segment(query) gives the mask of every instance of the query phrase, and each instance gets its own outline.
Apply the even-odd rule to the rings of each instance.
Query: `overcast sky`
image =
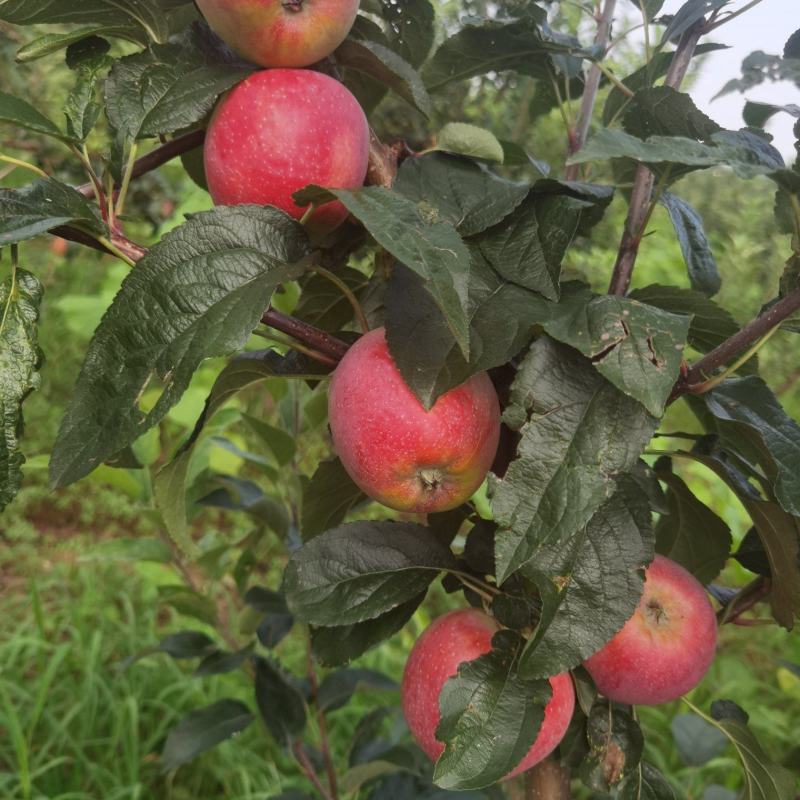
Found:
[[[770,83],[766,82],[751,90],[744,96],[737,92],[726,95],[712,102],[711,99],[729,79],[739,75],[741,62],[751,51],[758,50],[773,54],[780,54],[789,35],[800,27],[800,0],[763,0],[758,5],[719,28],[704,41],[713,41],[729,45],[730,49],[713,52],[706,57],[701,74],[690,92],[699,108],[725,128],[738,129],[744,125],[741,114],[745,99],[772,103],[777,105],[800,104],[800,90],[791,82]],[[766,128],[775,138],[773,143],[787,159],[794,159],[792,127],[795,119],[784,112],[773,116]],[[685,0],[666,0],[661,13],[674,13]],[[734,10],[744,5],[746,0],[738,0],[729,7]]]

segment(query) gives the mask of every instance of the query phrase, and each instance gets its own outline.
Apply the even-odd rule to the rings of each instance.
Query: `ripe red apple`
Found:
[[[644,591],[637,609],[621,630],[600,650],[584,663],[601,693],[611,700],[629,704],[655,705],[675,699],[697,686],[714,658],[717,633],[716,617],[704,587],[686,570],[675,562],[658,554],[646,570]]]
[[[330,55],[346,37],[352,26],[358,10],[359,0],[196,0],[198,7],[212,29],[234,50],[249,61],[264,67],[305,67]]]
[[[444,744],[434,737],[440,719],[439,695],[446,681],[457,673],[458,666],[463,662],[472,660],[491,650],[491,639],[499,628],[493,619],[478,609],[470,608],[450,612],[436,619],[421,635],[412,649],[405,667],[401,688],[402,708],[411,733],[424,752],[433,760],[437,759],[444,749]],[[575,698],[572,682],[568,673],[562,673],[549,679],[553,695],[545,706],[543,722],[536,740],[520,764],[504,778],[510,778],[530,768],[550,754],[564,736],[573,714]]]
[[[426,513],[454,508],[469,498],[480,485],[491,465],[497,448],[500,425],[500,413],[497,395],[487,373],[480,373],[440,397],[428,412],[407,386],[389,352],[383,327],[365,334],[351,347],[335,370],[329,392],[329,420],[335,449],[349,475],[367,495],[394,509]]]
[[[369,141],[369,129],[364,113],[353,95],[339,82],[323,74],[309,70],[273,69],[253,73],[227,94],[218,105],[209,124],[204,147],[204,163],[209,190],[215,204],[231,205],[245,203],[275,205],[298,219],[305,211],[292,200],[291,194],[311,183],[333,188],[356,188],[363,184],[367,168]],[[347,210],[338,201],[321,205],[311,217],[316,228],[332,229],[346,218]]]

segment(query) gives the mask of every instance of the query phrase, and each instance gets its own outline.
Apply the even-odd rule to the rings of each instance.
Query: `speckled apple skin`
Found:
[[[344,41],[354,22],[359,6],[359,0],[297,0],[293,3],[282,0],[197,0],[197,5],[211,28],[237,53],[255,64],[265,67],[305,67],[327,57]]]
[[[499,629],[493,619],[478,609],[471,608],[450,612],[436,619],[421,635],[412,649],[405,667],[401,688],[402,708],[411,733],[424,752],[435,761],[444,750],[444,744],[434,737],[440,719],[439,694],[446,681],[457,673],[458,666],[463,662],[470,661],[491,650],[491,638]],[[549,679],[553,695],[545,707],[543,722],[536,740],[523,760],[505,779],[513,777],[535,765],[553,751],[565,734],[574,710],[575,697],[571,678],[566,672]]]
[[[311,183],[333,188],[357,188],[363,184],[368,163],[369,133],[367,120],[356,99],[341,83],[323,74],[308,70],[275,69],[255,72],[231,90],[219,103],[209,125],[204,147],[204,163],[209,190],[215,205],[251,203],[276,206],[299,219],[305,211],[292,200],[291,194]],[[348,212],[338,201],[322,205],[312,216],[316,226],[331,229],[346,218]]]
[[[500,411],[497,395],[487,373],[481,373],[440,397],[430,411],[426,410],[405,383],[389,352],[383,327],[363,336],[351,347],[334,372],[329,391],[329,420],[335,449],[349,475],[367,495],[394,509],[426,513],[454,508],[469,498],[480,485],[491,465],[497,449],[500,425]],[[434,490],[426,490],[419,471],[432,469],[440,472],[441,484]]]
[[[710,601],[702,585],[685,569],[670,559],[658,554],[646,571],[643,595],[634,614],[623,627],[603,648],[584,663],[601,693],[611,700],[628,704],[654,705],[676,699],[696,686],[706,673],[715,655],[717,632],[716,618]],[[661,607],[661,616],[657,620],[655,604]]]

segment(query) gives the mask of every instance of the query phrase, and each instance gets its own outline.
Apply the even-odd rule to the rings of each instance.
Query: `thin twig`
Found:
[[[314,326],[270,308],[262,315],[261,322],[270,327],[274,328],[307,345],[338,362],[347,352],[349,345],[336,337]]]
[[[297,761],[304,773],[324,800],[335,800],[321,783],[312,764],[309,759],[301,741],[295,741],[292,745],[292,751]]]
[[[729,623],[737,624],[737,618],[763,600],[769,593],[771,586],[771,581],[763,576],[759,576],[740,590],[736,595],[717,612],[717,619],[718,625]]]
[[[320,747],[326,768],[330,792],[334,800],[338,800],[338,789],[335,768],[331,754],[329,743],[329,737],[325,713],[319,706],[317,701],[318,691],[318,684],[312,649],[310,635],[307,644],[307,670],[311,692],[311,699],[317,710],[317,718],[320,735]]]

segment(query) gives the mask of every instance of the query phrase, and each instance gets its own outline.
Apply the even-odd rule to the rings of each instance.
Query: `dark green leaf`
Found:
[[[9,504],[19,489],[22,479],[21,469],[25,459],[19,447],[19,440],[23,432],[22,404],[31,392],[39,387],[42,355],[38,345],[38,321],[44,287],[33,274],[20,268],[13,268],[12,276],[0,284],[0,512]]]
[[[257,630],[257,635],[261,644],[265,647],[270,648],[275,647],[289,632],[293,626],[294,620],[287,607],[285,596],[280,593],[258,587],[250,587],[244,597],[245,603],[264,615],[258,625]]]
[[[317,704],[320,710],[328,712],[338,709],[345,705],[354,693],[364,689],[386,691],[395,691],[399,689],[397,683],[382,673],[374,670],[366,669],[347,668],[328,673],[320,684],[317,695]]]
[[[237,510],[243,510],[266,525],[282,538],[287,535],[289,527],[289,515],[283,503],[268,495],[255,482],[226,475],[217,475],[213,480],[220,487],[201,498],[199,502],[204,505]]]
[[[668,471],[658,471],[657,475],[669,488],[667,494],[669,513],[661,516],[655,530],[656,536],[656,551],[681,564],[703,584],[711,583],[722,570],[729,555],[732,542],[730,530],[725,522],[695,496],[680,477]]]
[[[72,67],[76,72],[75,84],[67,99],[64,110],[68,134],[78,142],[84,142],[96,123],[102,107],[95,97],[97,82],[112,60],[105,55],[109,46],[107,41],[94,36],[71,45],[67,50],[67,60],[69,65],[71,53],[78,62]],[[76,56],[73,52],[75,48],[84,48],[83,53]],[[103,43],[92,47],[85,46],[87,42],[91,43],[96,42]]]
[[[344,328],[353,318],[353,307],[338,287],[327,278],[315,272],[302,282],[302,290],[299,301],[292,314],[296,317],[328,331],[335,332]],[[357,297],[368,286],[369,278],[363,273],[350,267],[336,269],[335,274]]]
[[[371,648],[379,644],[400,630],[411,618],[425,596],[424,591],[412,599],[373,619],[351,625],[313,628],[311,634],[314,653],[320,662],[326,666],[340,666],[358,657]]]
[[[372,619],[412,599],[425,589],[440,571],[454,567],[455,560],[450,551],[425,527],[412,523],[362,521],[341,525],[313,539],[292,555],[285,572],[284,586],[290,610],[300,619],[311,624],[325,626],[340,626]]]
[[[434,9],[429,0],[378,0],[378,12],[386,23],[386,35],[389,45],[403,58],[414,67],[418,67],[426,60],[434,40],[436,30]]]
[[[655,429],[656,421],[641,405],[621,393],[596,372],[591,362],[569,349],[545,337],[535,342],[518,371],[505,414],[506,423],[523,433],[516,457],[503,479],[493,486],[492,506],[500,529],[496,538],[497,577],[500,583],[533,557],[544,546],[556,551],[559,543],[569,541],[586,526],[594,513],[617,490],[613,476],[632,468]]]
[[[744,536],[736,552],[731,555],[746,569],[759,575],[770,577],[771,573],[768,557],[757,531],[753,526]]]
[[[673,718],[670,725],[677,750],[683,763],[690,766],[699,766],[720,755],[727,745],[727,739],[723,733],[700,717],[693,714],[679,714]]]
[[[271,734],[280,745],[285,746],[303,731],[306,723],[306,711],[303,697],[284,671],[276,662],[265,658],[256,657],[255,693],[256,701],[262,718]]]
[[[162,765],[166,772],[192,760],[197,756],[245,729],[253,721],[253,717],[245,705],[237,700],[223,699],[201,709],[188,713],[169,733],[162,754]]]
[[[457,676],[450,678],[444,686],[438,699],[442,717],[435,735],[447,744],[434,769],[434,781],[440,788],[461,790],[479,788],[493,784],[517,766],[535,741],[544,717],[544,707],[551,697],[551,690],[547,681],[523,678],[517,673],[516,662],[524,640],[510,631],[500,631],[492,640],[492,650],[476,659],[460,665]]]
[[[306,541],[343,522],[350,510],[367,499],[363,492],[355,485],[338,458],[320,462],[310,481],[304,485],[301,524],[302,535]]]
[[[441,153],[433,153],[418,158],[406,159],[400,169],[393,188],[415,203],[422,217],[452,223],[464,237],[472,236],[500,222],[522,203],[529,191],[529,185],[499,178],[484,165],[477,164],[467,159]]]
[[[188,659],[206,656],[216,650],[216,645],[207,635],[196,631],[183,631],[169,635],[162,639],[158,646],[158,649],[176,659]]]
[[[784,410],[768,386],[759,377],[729,378],[711,392],[703,395],[707,408],[715,417],[724,441],[730,442],[734,450],[743,445],[755,448],[759,461],[773,484],[776,498],[783,508],[792,515],[800,517],[800,427]]]
[[[781,112],[787,113],[796,118],[800,116],[800,106],[794,104],[782,105],[751,101],[747,101],[743,109],[742,115],[746,125],[753,127],[763,128],[768,120],[774,115]]]
[[[284,466],[291,462],[295,452],[295,442],[293,437],[286,431],[271,425],[262,420],[247,414],[242,414],[242,418],[248,427],[271,452],[276,459],[279,465]]]
[[[383,45],[371,41],[348,38],[336,50],[334,54],[338,65],[366,75],[377,80],[388,87],[428,118],[433,112],[430,98],[420,76],[413,67],[396,53]]]
[[[20,48],[16,55],[15,60],[21,63],[30,62],[66,48],[70,45],[81,41],[88,37],[100,35],[104,37],[130,39],[137,41],[141,38],[142,31],[134,25],[126,26],[111,26],[104,24],[95,24],[85,26],[65,32],[51,33],[41,36]]]
[[[578,773],[583,782],[590,788],[598,792],[607,793],[632,771],[637,769],[643,752],[644,740],[640,727],[630,714],[612,706],[606,702],[599,702],[594,705],[587,720],[587,737],[590,749],[580,766]]]
[[[652,136],[673,136],[684,137],[700,141],[706,141],[723,128],[698,110],[690,96],[667,86],[660,86],[638,90],[627,106],[623,120],[623,127],[626,132],[644,140]]]
[[[533,166],[541,176],[547,176],[550,172],[550,166],[547,162],[536,158],[525,149],[515,142],[500,139],[504,154],[503,163],[507,166]]]
[[[676,232],[689,276],[692,288],[709,296],[713,295],[720,289],[721,281],[714,256],[703,228],[702,219],[692,206],[685,201],[670,192],[663,192],[659,200],[666,208]]]
[[[450,122],[443,127],[436,138],[435,149],[446,152],[485,161],[503,163],[504,159],[504,151],[503,147],[494,134],[487,130],[470,124],[457,122]]]
[[[641,762],[635,771],[620,784],[617,800],[679,800],[679,797],[666,778],[653,766],[647,762]]]
[[[210,654],[203,659],[193,673],[195,677],[205,677],[213,675],[227,674],[240,668],[250,657],[253,651],[253,645],[248,646],[235,652],[230,652],[218,651]]]
[[[297,263],[309,252],[303,227],[282,212],[267,206],[222,207],[197,215],[162,239],[132,270],[95,333],[71,403],[63,420],[50,463],[52,484],[58,486],[69,484],[91,471],[100,461],[124,448],[155,423],[178,401],[197,367],[204,358],[222,355],[242,347],[268,304],[274,285],[296,277],[303,267]],[[164,389],[151,411],[145,415],[138,407],[138,398],[153,379],[163,381]]]
[[[659,47],[663,47],[669,40],[676,40],[685,32],[707,14],[728,4],[732,0],[686,0],[676,13],[672,15],[662,35]]]
[[[216,605],[210,597],[203,595],[187,586],[176,585],[163,585],[158,587],[159,600],[173,608],[179,613],[199,620],[213,627],[217,624],[216,611]]]
[[[0,246],[22,241],[36,236],[60,225],[71,224],[94,235],[104,235],[105,228],[97,208],[74,189],[52,178],[40,178],[20,189],[0,189]]]
[[[26,101],[0,91],[0,122],[6,123],[61,140],[68,141],[69,139],[54,123]]]

